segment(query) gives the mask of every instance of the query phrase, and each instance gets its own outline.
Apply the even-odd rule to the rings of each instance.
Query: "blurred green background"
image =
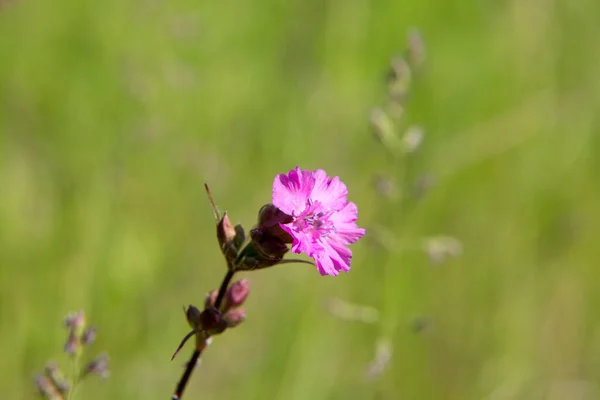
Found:
[[[168,360],[188,328],[181,305],[201,304],[205,293],[218,285],[225,271],[214,234],[214,220],[202,183],[209,183],[217,205],[249,230],[261,205],[269,202],[272,178],[298,165],[307,169],[321,168],[344,179],[360,211],[359,224],[367,228],[367,237],[354,246],[353,270],[336,278],[322,277],[307,265],[287,265],[244,275],[252,280],[247,322],[213,341],[183,398],[195,399],[600,399],[599,233],[600,219],[600,24],[600,3],[592,0],[433,1],[350,0],[340,1],[237,1],[141,0],[70,1],[8,0],[0,7],[0,388],[4,398],[34,398],[33,378],[50,359],[69,365],[62,351],[66,334],[61,321],[68,312],[83,309],[100,331],[88,357],[105,350],[110,356],[112,375],[105,383],[92,378],[78,387],[79,399],[167,399],[193,346],[189,344],[174,362]],[[426,136],[418,151],[396,158],[374,138],[368,123],[371,110],[388,104],[386,76],[391,58],[403,53],[410,28],[417,27],[425,37],[427,61],[414,77],[404,115],[397,125],[398,136],[414,123],[423,127]],[[423,245],[439,235],[455,238],[463,251],[435,264]],[[332,299],[372,307],[370,321],[352,321],[335,315],[326,306]],[[374,188],[374,176],[389,176],[397,196],[385,197]],[[379,354],[380,372],[366,376],[380,343],[387,344],[392,354]],[[435,184],[419,197],[414,190],[426,175]]]

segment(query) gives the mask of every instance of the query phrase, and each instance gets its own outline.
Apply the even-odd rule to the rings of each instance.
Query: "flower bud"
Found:
[[[187,321],[191,328],[196,328],[200,326],[201,322],[201,314],[200,310],[196,307],[192,305],[189,305],[187,309],[186,311],[185,309],[186,317]]]
[[[281,228],[280,224],[284,224],[292,222],[293,218],[280,210],[272,204],[266,204],[260,209],[258,217],[258,226],[254,229],[260,232],[260,236],[263,237],[277,238],[286,243],[292,243],[293,239],[290,234]]]
[[[78,337],[71,331],[68,336],[67,341],[64,347],[64,351],[70,356],[74,356],[80,351],[81,347],[81,343],[79,337]]]
[[[253,229],[251,232],[251,238],[253,243],[263,259],[267,262],[270,261],[280,261],[289,250],[286,244],[286,242],[277,237],[264,235],[259,229]]]
[[[103,379],[107,379],[110,373],[108,366],[108,357],[106,354],[102,354],[92,361],[87,364],[83,371],[85,376],[89,374],[95,374],[99,376]]]
[[[54,400],[63,400],[64,397],[52,382],[51,379],[46,376],[42,375],[38,375],[35,379],[35,383],[40,393],[45,399]]]
[[[388,94],[393,101],[403,103],[407,96],[412,82],[412,72],[409,64],[403,57],[396,57],[391,60],[389,73],[388,74]]]
[[[394,122],[384,110],[380,108],[374,108],[370,114],[370,123],[374,137],[378,140],[394,155],[400,154],[402,150],[402,144],[396,132],[396,126]]]
[[[237,326],[243,322],[246,318],[246,314],[245,310],[241,309],[232,309],[225,314],[223,318],[226,322],[228,328],[232,328]]]
[[[206,332],[210,336],[222,333],[227,327],[227,323],[223,320],[221,312],[215,308],[211,307],[206,309],[201,313],[200,318],[200,323],[202,330]]]
[[[236,231],[226,212],[220,220],[217,225],[217,238],[221,249],[223,254],[227,260],[234,259],[237,255],[237,250],[235,247],[234,240],[236,236]]]
[[[84,345],[89,345],[96,341],[96,328],[95,326],[91,326],[85,330],[82,335],[81,340]]]
[[[216,289],[214,289],[206,295],[205,300],[205,304],[204,302],[205,308],[207,308],[214,307],[218,294],[218,290]]]
[[[248,279],[244,279],[233,283],[228,289],[225,295],[224,301],[222,307],[221,307],[224,313],[231,309],[234,309],[242,305],[246,299],[250,291],[250,285]]]
[[[65,326],[69,329],[79,330],[83,330],[85,326],[86,320],[85,315],[83,311],[78,312],[69,314],[65,318]]]
[[[54,387],[63,395],[67,393],[70,389],[70,385],[64,374],[60,368],[56,363],[52,362],[46,366],[46,375],[51,381]]]
[[[226,211],[223,216],[220,220],[217,225],[217,236],[218,240],[221,245],[230,243],[234,239],[236,234],[234,226],[228,216]]]
[[[69,331],[67,341],[64,348],[66,353],[70,355],[70,356],[74,356],[80,351],[82,346],[81,342],[81,338],[84,332],[86,324],[86,320],[84,312],[80,310],[80,312],[69,314],[65,319],[65,325]]]
[[[426,52],[424,40],[420,32],[416,29],[412,29],[409,33],[408,39],[407,54],[408,61],[411,67],[416,70],[420,68],[424,64],[426,57]]]
[[[249,271],[269,267],[277,264],[281,262],[285,253],[289,250],[286,245],[276,238],[272,238],[268,240],[261,239],[260,236],[255,236],[253,230],[252,236],[260,238],[256,240],[254,239],[244,247],[238,256],[235,263],[235,269],[238,271]]]

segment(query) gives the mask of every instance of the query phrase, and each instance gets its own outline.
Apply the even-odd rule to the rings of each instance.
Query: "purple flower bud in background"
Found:
[[[85,330],[82,335],[81,340],[84,345],[90,345],[95,342],[97,336],[96,331],[97,333],[97,330],[95,326],[91,326]]]
[[[65,326],[69,329],[76,331],[85,329],[84,328],[86,323],[85,313],[82,311],[79,312],[70,314],[65,317]]]
[[[46,367],[46,375],[51,381],[55,388],[63,395],[67,393],[70,389],[70,385],[63,372],[57,364],[53,362],[49,362]]]
[[[64,347],[64,351],[70,356],[74,356],[80,351],[81,347],[81,342],[79,338],[75,334],[71,329],[68,336],[67,341]]]
[[[110,374],[108,367],[108,357],[106,354],[102,354],[92,361],[87,364],[83,371],[84,372],[84,376],[90,374],[94,374],[99,376],[103,379],[107,379]]]
[[[51,379],[46,376],[42,375],[38,375],[35,379],[35,383],[38,390],[43,397],[50,400],[63,400],[64,396],[60,392],[54,385],[51,380]]]
[[[73,313],[69,314],[65,319],[65,325],[68,330],[68,337],[64,349],[67,354],[71,356],[77,355],[81,349],[82,345],[81,340],[86,324],[86,318],[84,312],[80,311],[81,312]]]

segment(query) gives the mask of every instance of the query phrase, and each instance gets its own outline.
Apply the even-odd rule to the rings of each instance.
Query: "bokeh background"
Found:
[[[307,169],[322,168],[345,181],[369,234],[354,247],[353,271],[335,278],[320,276],[310,265],[287,265],[244,275],[253,281],[246,323],[213,341],[183,398],[222,399],[600,399],[599,233],[600,217],[600,39],[600,3],[590,0],[435,1],[349,0],[232,1],[146,0],[67,1],[4,0],[0,12],[0,387],[4,398],[35,398],[33,379],[50,359],[70,368],[62,349],[67,335],[61,321],[67,313],[83,309],[98,328],[98,339],[87,356],[107,351],[112,367],[109,381],[87,380],[78,389],[79,399],[167,399],[193,346],[189,344],[175,361],[168,360],[188,328],[181,306],[202,303],[205,293],[218,285],[225,271],[214,234],[214,219],[202,185],[208,182],[219,209],[228,211],[233,221],[250,229],[261,206],[269,201],[273,177],[298,165]],[[426,61],[413,75],[401,104],[390,100],[389,61],[406,53],[407,37],[417,27],[425,41]],[[402,136],[418,124],[424,131],[422,146],[406,154]]]

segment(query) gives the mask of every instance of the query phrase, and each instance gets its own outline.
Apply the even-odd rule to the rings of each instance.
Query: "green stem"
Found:
[[[72,400],[74,397],[76,387],[79,382],[80,375],[79,366],[79,353],[72,358],[72,375],[73,383],[71,389],[69,390],[67,400]]]

